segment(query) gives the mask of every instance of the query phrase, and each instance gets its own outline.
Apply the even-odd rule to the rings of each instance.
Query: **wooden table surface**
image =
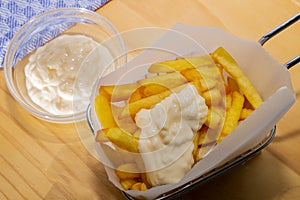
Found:
[[[122,193],[109,182],[101,164],[93,155],[89,147],[91,141],[85,139],[85,134],[89,134],[86,122],[74,124],[54,124],[39,120],[27,113],[12,97],[8,91],[4,80],[3,69],[0,74],[0,199],[124,199]],[[178,22],[194,25],[205,26],[219,26],[239,37],[256,41],[264,34],[287,19],[300,11],[300,0],[230,0],[226,1],[212,0],[141,0],[137,1],[127,0],[113,0],[96,11],[109,19],[120,31],[130,30],[134,28],[153,27],[169,28]],[[290,73],[297,99],[293,106],[277,125],[276,137],[269,146],[262,151],[258,156],[248,162],[181,196],[184,199],[241,199],[252,200],[261,199],[268,200],[272,199],[277,200],[300,199],[300,151],[299,147],[300,139],[300,63],[290,70]],[[296,24],[276,37],[265,45],[265,49],[275,58],[283,63],[292,57],[300,54],[300,22]]]

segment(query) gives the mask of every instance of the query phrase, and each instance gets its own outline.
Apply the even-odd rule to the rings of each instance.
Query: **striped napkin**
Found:
[[[63,7],[69,8],[73,7],[78,8],[85,8],[89,10],[95,10],[102,6],[110,0],[0,0],[0,67],[3,67],[3,64],[5,53],[10,41],[14,35],[20,28],[23,25],[34,16],[41,14],[46,11],[57,8],[65,8]]]

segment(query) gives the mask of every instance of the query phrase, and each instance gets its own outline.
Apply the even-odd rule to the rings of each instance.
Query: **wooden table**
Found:
[[[82,139],[81,133],[87,129],[87,124],[84,122],[76,124],[54,124],[39,120],[27,113],[10,95],[5,84],[3,70],[0,70],[0,77],[0,194],[0,199],[120,199],[124,198],[119,190],[109,182],[101,164],[87,149],[89,142]],[[205,26],[219,26],[239,37],[256,41],[264,34],[290,17],[300,11],[300,0],[294,0],[244,0],[230,0],[226,1],[212,0],[141,0],[137,1],[125,0],[113,0],[97,11],[110,20],[121,31],[150,26],[168,28],[178,22],[194,25]],[[300,199],[300,152],[299,148],[300,138],[300,78],[300,64],[289,70],[297,98],[297,101],[287,114],[279,121],[275,139],[262,153],[245,164],[234,169],[201,186],[194,189],[181,197],[188,199],[246,199],[250,200],[263,199],[268,200],[272,199],[279,200]],[[297,23],[265,45],[265,49],[279,61],[283,63],[300,52],[300,23]]]

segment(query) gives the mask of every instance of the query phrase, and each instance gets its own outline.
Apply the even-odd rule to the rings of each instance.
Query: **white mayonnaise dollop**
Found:
[[[182,179],[191,168],[194,162],[192,152],[194,147],[193,142],[194,133],[201,128],[206,119],[208,110],[204,98],[200,96],[194,86],[189,85],[176,94],[174,93],[160,102],[150,109],[143,109],[138,112],[135,119],[137,126],[141,128],[141,133],[139,141],[139,148],[141,155],[147,174],[147,179],[153,186],[176,183]]]
[[[50,113],[56,115],[66,115],[84,111],[89,103],[89,99],[94,82],[103,72],[108,65],[111,64],[113,59],[108,49],[91,38],[83,35],[61,35],[51,41],[43,46],[39,47],[29,58],[27,65],[25,66],[26,86],[29,96],[34,103]]]

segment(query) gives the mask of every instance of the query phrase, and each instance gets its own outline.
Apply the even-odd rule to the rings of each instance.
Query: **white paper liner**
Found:
[[[204,158],[195,165],[186,175],[181,181],[176,184],[172,184],[154,187],[145,191],[124,191],[135,198],[149,199],[153,199],[184,184],[189,182],[196,178],[225,163],[252,148],[262,141],[273,127],[288,110],[295,101],[295,97],[290,79],[289,72],[263,49],[259,43],[238,38],[217,27],[199,27],[180,24],[176,24],[173,28],[152,45],[152,47],[166,49],[170,48],[175,51],[185,53],[194,48],[188,45],[185,40],[180,41],[174,31],[177,31],[189,37],[196,42],[201,45],[209,52],[213,52],[217,47],[222,46],[231,54],[238,63],[244,72],[264,99],[264,103],[257,109],[227,137],[219,144]],[[113,75],[117,78],[121,76],[124,72],[147,62],[152,63],[156,60],[161,60],[170,55],[158,54],[153,51],[145,51],[121,68]],[[111,182],[122,191],[123,189],[113,169],[105,166],[106,171]],[[132,82],[147,73],[146,68],[136,70],[132,70]],[[115,80],[111,77],[101,79],[101,83],[113,84]],[[100,126],[96,120],[93,121],[96,131]],[[96,149],[101,153],[97,144]],[[94,119],[96,118],[94,113]]]

